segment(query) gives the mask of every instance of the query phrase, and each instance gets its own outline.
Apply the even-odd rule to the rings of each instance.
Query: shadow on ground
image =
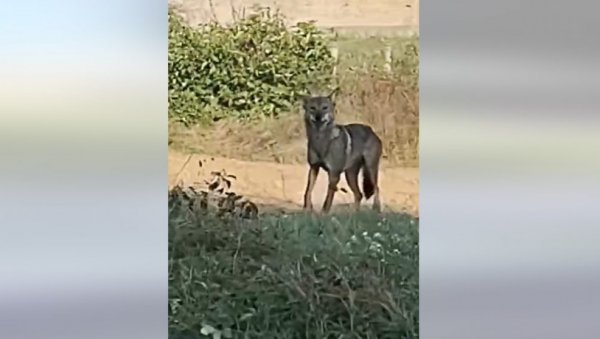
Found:
[[[303,210],[301,206],[293,207],[282,207],[278,204],[256,204],[259,210],[259,218],[267,217],[290,216],[302,216],[311,215],[316,218],[331,216],[342,216],[347,217],[357,213],[354,208],[352,203],[340,203],[332,206],[331,211],[325,215],[321,211],[321,206],[315,206],[314,211],[311,213]],[[407,212],[395,211],[384,206],[383,211],[379,214],[383,217],[392,215],[392,216],[410,219],[417,221],[419,221],[419,217]],[[377,213],[373,211],[370,204],[362,204],[359,214],[370,213],[374,214]]]

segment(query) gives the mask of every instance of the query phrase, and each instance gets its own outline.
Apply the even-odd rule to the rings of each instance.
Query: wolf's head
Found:
[[[311,95],[303,98],[304,119],[307,125],[319,129],[322,127],[333,125],[335,104],[333,95],[337,92],[337,88],[327,95],[315,96]]]

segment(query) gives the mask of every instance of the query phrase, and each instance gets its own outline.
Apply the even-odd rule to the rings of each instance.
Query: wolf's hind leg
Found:
[[[345,175],[347,183],[352,192],[354,196],[354,208],[357,212],[360,208],[360,203],[364,195],[360,191],[358,180],[358,174],[361,166],[356,166],[346,170]]]

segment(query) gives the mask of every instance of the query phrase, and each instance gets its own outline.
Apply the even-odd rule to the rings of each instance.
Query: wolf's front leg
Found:
[[[340,180],[340,177],[341,173],[336,171],[331,171],[330,169],[329,174],[329,180],[327,194],[325,200],[323,204],[322,211],[324,213],[328,213],[331,208],[333,201],[334,196],[336,191],[337,191],[337,186]]]
[[[303,206],[304,210],[308,211],[312,211],[313,208],[312,203],[312,194],[316,181],[319,171],[319,167],[317,166],[310,166],[308,174],[307,183],[306,189],[304,195],[304,204]]]

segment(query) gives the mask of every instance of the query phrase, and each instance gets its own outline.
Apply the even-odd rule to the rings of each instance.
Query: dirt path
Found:
[[[306,182],[307,166],[282,164],[267,162],[252,162],[200,155],[191,155],[170,151],[168,159],[169,187],[181,182],[188,185],[208,179],[212,171],[220,171],[224,169],[237,177],[232,187],[235,192],[249,198],[257,204],[294,210],[300,209],[302,204],[302,197]],[[389,168],[383,168],[380,174],[381,199],[385,209],[390,210],[407,212],[418,216],[419,176],[419,169]],[[322,173],[319,177],[314,192],[313,200],[315,207],[319,209],[325,196],[327,181],[326,175]],[[340,191],[335,195],[334,204],[348,204],[352,202],[352,195],[343,178],[339,186],[346,189],[348,193]],[[200,169],[198,164],[201,159],[203,165]],[[371,201],[366,204],[370,205]]]

